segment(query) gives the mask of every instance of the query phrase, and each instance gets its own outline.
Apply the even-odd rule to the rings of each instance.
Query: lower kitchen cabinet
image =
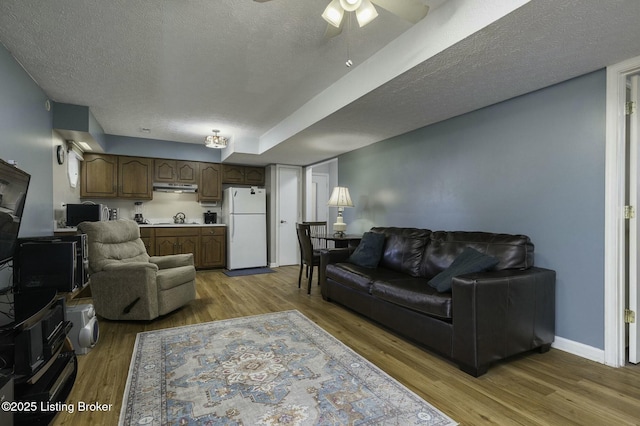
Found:
[[[226,227],[201,227],[201,251],[200,266],[204,268],[226,267]]]
[[[143,242],[147,251],[148,255],[153,256],[155,255],[155,229],[153,228],[143,227],[145,228],[140,228],[140,235]]]
[[[157,256],[177,254],[193,253],[195,266],[199,266],[199,258],[200,232],[199,227],[181,227],[155,228],[155,252]]]
[[[159,256],[176,254],[193,253],[196,268],[220,268],[226,266],[226,227],[220,226],[216,227],[187,226],[183,227],[140,227],[141,238],[150,256]]]

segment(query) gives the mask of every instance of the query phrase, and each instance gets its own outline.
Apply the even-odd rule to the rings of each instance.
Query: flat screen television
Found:
[[[23,214],[25,201],[30,180],[30,175],[14,166],[0,159],[0,268],[13,259]]]

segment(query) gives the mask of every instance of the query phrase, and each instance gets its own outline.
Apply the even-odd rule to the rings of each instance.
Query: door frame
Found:
[[[616,367],[624,366],[626,362],[624,313],[625,305],[625,273],[626,269],[625,248],[626,239],[624,214],[626,181],[625,114],[626,92],[626,80],[629,75],[640,72],[640,56],[607,67],[606,83],[606,130],[605,153],[605,245],[604,268],[604,314],[605,318],[604,355],[604,364]]]
[[[318,206],[317,203],[317,187],[315,192],[315,194],[312,187],[311,205],[311,211],[308,212],[306,216],[308,220],[318,220],[317,217]],[[327,187],[327,202],[330,195],[330,177],[328,173],[312,173],[311,184],[313,187],[313,177],[318,176],[326,179]],[[329,207],[325,202],[324,207],[326,213],[327,223],[329,220]],[[314,194],[316,199],[314,201],[313,199]]]
[[[280,174],[283,169],[288,169],[296,172],[297,180],[297,206],[296,221],[300,222],[302,218],[302,167],[298,166],[278,165],[275,166],[275,188],[274,192],[275,196],[275,202],[274,206],[275,212],[275,220],[272,222],[275,229],[275,259],[276,265],[272,266],[280,266],[280,228],[279,224],[280,220],[280,200],[281,196],[280,191]]]

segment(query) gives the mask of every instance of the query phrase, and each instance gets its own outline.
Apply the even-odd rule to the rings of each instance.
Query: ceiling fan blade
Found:
[[[336,27],[330,24],[327,24],[327,27],[324,36],[326,39],[331,38],[341,34],[343,26],[344,20],[343,20],[340,26],[341,27]]]
[[[371,0],[371,2],[406,20],[415,24],[416,23],[427,15],[429,7],[418,0]]]

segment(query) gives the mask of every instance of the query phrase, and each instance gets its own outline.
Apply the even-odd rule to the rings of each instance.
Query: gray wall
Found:
[[[46,95],[19,65],[2,45],[0,46],[0,158],[7,160],[16,160],[20,168],[31,174],[31,181],[25,205],[24,221],[21,226],[20,236],[50,235],[53,229],[52,194],[52,114],[45,109]]]
[[[207,162],[220,162],[222,152],[218,149],[205,148],[204,144],[204,135],[202,144],[183,143],[177,142],[160,140],[111,135],[106,134],[105,137],[105,152],[112,154],[162,158],[167,158]]]
[[[52,147],[51,143],[52,137],[51,115],[44,107],[47,97],[13,58],[0,43],[0,159],[17,161],[18,167],[31,174],[30,186],[25,204],[25,211],[19,236],[51,235],[53,228],[52,193]],[[8,268],[0,271],[0,289],[7,287],[10,283],[10,276]]]
[[[349,232],[362,232],[374,225],[423,227],[435,230],[475,230],[529,235],[535,245],[535,264],[557,270],[556,335],[597,348],[604,349],[604,179],[605,157],[605,71],[601,70],[572,80],[384,141],[339,157],[340,185],[349,187],[356,208],[345,210],[345,220],[349,225]]]

